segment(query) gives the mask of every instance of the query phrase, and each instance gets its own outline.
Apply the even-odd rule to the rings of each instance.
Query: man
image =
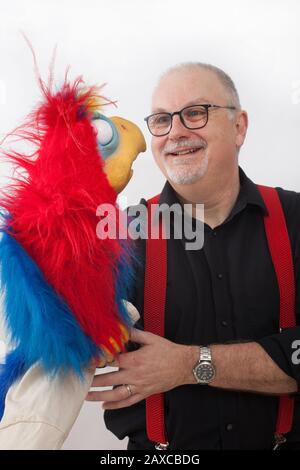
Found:
[[[165,328],[165,339],[145,331],[133,330],[131,340],[140,345],[138,350],[120,354],[116,362],[120,370],[95,377],[93,387],[114,386],[113,390],[90,392],[86,399],[104,401],[106,426],[121,439],[129,435],[128,449],[150,449],[155,446],[147,437],[145,427],[145,397],[165,391],[165,413],[166,427],[171,449],[269,449],[273,447],[278,405],[278,394],[296,394],[300,381],[300,368],[292,360],[292,343],[300,337],[300,326],[279,333],[279,296],[277,283],[265,236],[263,219],[266,209],[264,202],[255,184],[250,181],[238,165],[239,151],[245,140],[248,122],[247,114],[241,107],[236,89],[231,79],[221,69],[205,64],[192,63],[180,65],[168,71],[160,80],[153,94],[152,111],[146,122],[152,135],[152,151],[156,162],[167,180],[160,198],[160,203],[204,203],[204,245],[201,250],[186,251],[181,240],[168,239],[168,274]],[[278,193],[285,215],[291,241],[296,277],[296,307],[299,324],[300,306],[300,194],[278,188]],[[209,346],[215,376],[205,385],[198,385],[193,370],[199,359],[199,346]],[[293,430],[288,434],[286,447],[295,448],[300,444],[299,406],[296,401]],[[133,302],[143,317],[143,273],[141,271]],[[194,124],[194,115],[199,121],[199,125]]]

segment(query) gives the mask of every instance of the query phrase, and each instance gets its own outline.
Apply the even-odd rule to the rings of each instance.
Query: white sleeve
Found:
[[[26,372],[8,391],[6,397],[4,414],[0,422],[0,450],[15,450],[60,449],[68,435],[79,413],[94,376],[95,369],[87,370],[82,381],[72,373],[62,376],[51,378],[47,376],[39,365],[35,365]],[[4,359],[5,352],[8,348],[9,340],[3,316],[3,299],[0,295],[0,361]]]
[[[31,450],[46,449],[53,450],[61,448],[71,429],[79,413],[85,398],[89,390],[95,371],[91,369],[87,371],[82,381],[76,376],[70,373],[64,377],[50,378],[44,374],[40,366],[32,366],[22,378],[9,389],[6,397],[4,414],[0,424],[0,450]]]
[[[96,369],[87,370],[82,381],[72,373],[65,376],[47,377],[39,365],[34,365],[9,390],[6,396],[4,414],[0,424],[0,450],[37,450],[41,449],[56,450],[61,448],[71,429],[79,413],[92,382]],[[126,303],[130,315],[135,322],[139,317],[139,313],[132,304]],[[1,318],[2,309],[0,309],[0,340],[8,342],[5,334],[3,318]]]

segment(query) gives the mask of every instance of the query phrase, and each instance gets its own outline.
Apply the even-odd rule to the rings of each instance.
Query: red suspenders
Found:
[[[146,242],[146,263],[145,276],[144,299],[144,326],[145,330],[164,337],[165,300],[166,296],[167,268],[167,240],[162,237],[163,224],[159,223],[160,229],[159,238],[151,238],[151,228],[154,212],[152,205],[158,203],[160,194],[148,201],[148,236]],[[149,396],[146,400],[146,427],[149,440],[156,442],[159,450],[163,450],[164,446],[168,448],[167,438],[165,433],[164,414],[164,393]]]
[[[274,188],[257,185],[263,198],[269,213],[264,219],[265,229],[270,252],[277,278],[280,297],[280,330],[291,327],[296,326],[295,305],[295,285],[293,260],[290,242],[284,215],[277,192]],[[287,439],[283,435],[287,433],[292,429],[294,406],[294,399],[287,396],[281,396],[279,403],[279,407],[275,434],[276,448]]]
[[[269,248],[277,278],[280,296],[280,330],[296,325],[295,310],[295,290],[293,260],[289,238],[284,216],[278,194],[274,188],[257,185],[268,210],[268,214],[264,218],[265,230]],[[164,337],[165,304],[167,273],[167,241],[162,235],[164,228],[160,222],[160,236],[152,239],[150,229],[152,217],[148,217],[148,225],[149,233],[146,242],[146,258],[144,304],[144,324],[145,330]],[[164,418],[164,393],[149,396],[146,400],[146,424],[148,439],[156,443],[156,448],[165,451],[168,447]],[[279,401],[279,408],[275,434],[276,448],[285,441],[284,435],[291,430],[293,420],[294,400],[284,395]],[[152,211],[152,205],[158,204],[160,196],[159,194],[148,201],[148,208]]]

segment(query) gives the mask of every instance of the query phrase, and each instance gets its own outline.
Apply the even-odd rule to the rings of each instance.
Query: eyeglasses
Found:
[[[195,105],[186,107],[181,110],[172,113],[164,112],[156,113],[148,116],[144,119],[146,122],[149,130],[152,135],[158,137],[167,135],[170,131],[172,127],[173,119],[173,115],[179,115],[181,123],[188,129],[199,129],[205,127],[208,121],[208,109],[213,108],[218,108],[236,110],[237,108],[233,106],[221,106],[210,104],[203,104],[199,105]]]

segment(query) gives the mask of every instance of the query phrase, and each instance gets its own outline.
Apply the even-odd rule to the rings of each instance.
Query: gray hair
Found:
[[[197,62],[184,62],[171,67],[164,72],[160,78],[161,79],[173,72],[188,70],[198,69],[211,71],[215,74],[222,84],[228,97],[229,101],[228,105],[236,107],[239,111],[241,108],[240,99],[235,85],[233,81],[228,74],[221,69],[213,65],[205,63]],[[230,111],[231,116],[234,115]]]

